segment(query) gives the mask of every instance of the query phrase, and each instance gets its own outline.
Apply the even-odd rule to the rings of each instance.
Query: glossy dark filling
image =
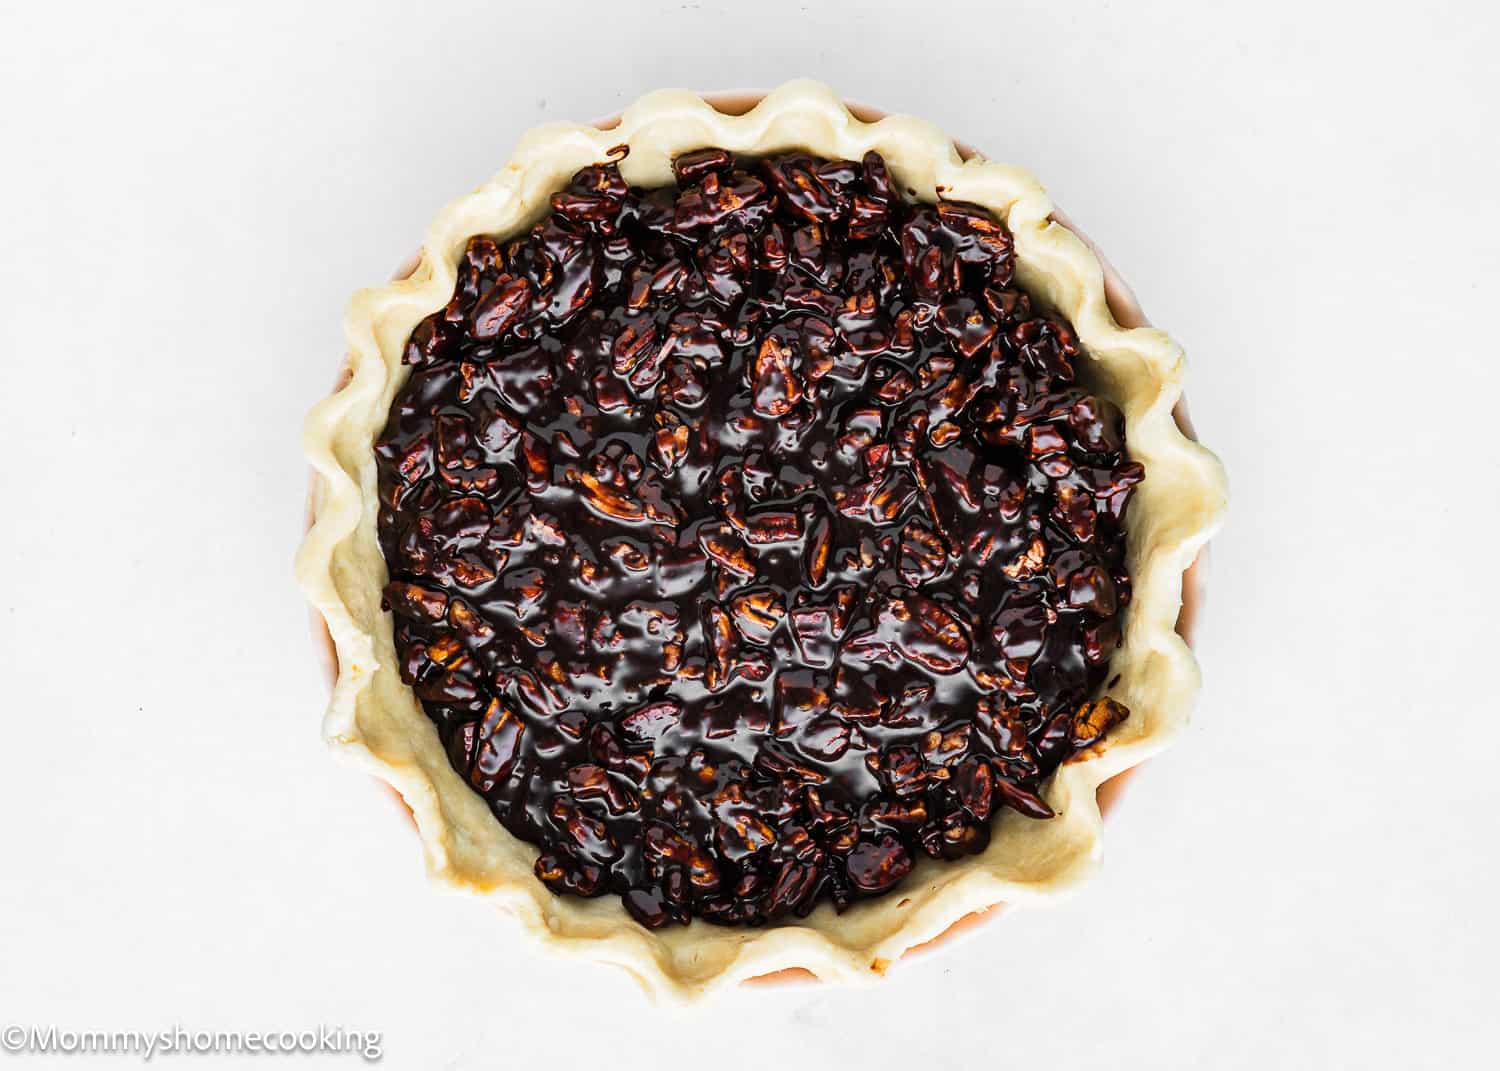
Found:
[[[450,305],[418,324],[405,353],[412,370],[379,441],[379,534],[392,579],[385,591],[403,674],[436,724],[455,767],[513,834],[540,847],[536,875],[556,892],[619,895],[638,921],[754,924],[894,889],[922,854],[949,859],[983,850],[1001,808],[1043,821],[1052,815],[1039,790],[1062,761],[1099,740],[1127,711],[1112,700],[1087,701],[1103,685],[1128,593],[1122,521],[1142,466],[1126,460],[1119,412],[1075,383],[1075,334],[1013,284],[1012,238],[988,212],[966,203],[911,204],[900,196],[876,153],[856,163],[792,155],[751,161],[704,149],[677,160],[677,188],[629,189],[613,165],[585,168],[552,200],[553,213],[520,239],[470,241]]]

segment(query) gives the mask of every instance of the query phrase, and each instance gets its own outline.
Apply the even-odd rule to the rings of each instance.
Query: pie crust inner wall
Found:
[[[951,139],[927,122],[897,115],[862,123],[826,85],[798,81],[778,88],[745,115],[729,116],[686,91],[661,91],[640,99],[610,130],[563,122],[532,129],[497,176],[444,208],[428,229],[420,260],[409,278],[357,292],[346,311],[349,381],[308,415],[304,446],[315,470],[314,523],[297,557],[297,579],[325,621],[337,651],[339,672],[322,730],[330,746],[396,787],[414,813],[431,877],[450,888],[484,897],[508,909],[527,932],[556,949],[625,967],[653,996],[685,1002],[756,976],[799,966],[827,980],[868,981],[908,949],[934,938],[971,911],[1057,897],[1088,876],[1101,856],[1097,786],[1162,749],[1185,724],[1199,683],[1197,664],[1174,628],[1182,596],[1182,574],[1221,521],[1226,497],[1224,471],[1211,453],[1182,435],[1172,417],[1185,371],[1182,350],[1158,329],[1118,327],[1107,308],[1101,264],[1082,239],[1051,219],[1052,205],[1037,181],[1020,169],[978,158],[962,161]],[[553,894],[533,874],[537,847],[514,838],[453,769],[435,727],[397,671],[390,615],[380,609],[387,570],[377,542],[375,440],[409,371],[400,358],[416,322],[448,303],[468,238],[480,234],[509,238],[547,214],[550,198],[578,169],[610,158],[628,145],[619,170],[633,186],[671,186],[673,157],[708,145],[751,156],[797,149],[857,161],[871,148],[882,155],[899,186],[927,202],[946,197],[979,203],[1004,221],[1014,238],[1017,283],[1072,324],[1086,352],[1079,377],[1124,412],[1129,455],[1147,468],[1127,518],[1128,564],[1134,588],[1107,693],[1132,711],[1099,745],[1062,766],[1044,788],[1057,817],[1040,822],[1002,811],[985,852],[955,861],[920,860],[900,888],[837,913],[825,903],[807,917],[757,929],[724,928],[702,922],[650,932],[628,917],[617,896],[584,899]]]

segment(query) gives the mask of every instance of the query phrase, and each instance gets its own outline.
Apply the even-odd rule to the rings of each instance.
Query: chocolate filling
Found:
[[[1050,818],[1039,788],[1062,761],[1099,740],[1127,711],[1109,699],[1088,700],[1103,685],[1129,591],[1122,519],[1143,467],[1126,459],[1119,411],[1075,383],[1076,336],[1014,285],[1012,237],[990,213],[969,203],[913,204],[901,197],[877,153],[855,163],[794,154],[751,161],[709,148],[676,160],[676,188],[630,189],[613,164],[586,168],[552,199],[552,214],[516,240],[470,240],[450,304],[416,326],[404,357],[414,368],[378,441],[379,537],[393,579],[385,590],[403,679],[414,687],[459,772],[514,835],[541,848],[536,875],[556,892],[619,895],[638,921],[754,924],[892,890],[922,854],[949,859],[983,850],[1000,809]]]

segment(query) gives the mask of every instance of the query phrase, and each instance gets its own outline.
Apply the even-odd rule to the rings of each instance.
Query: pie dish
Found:
[[[938,130],[907,117],[861,122],[824,86],[784,85],[743,116],[725,115],[691,93],[652,93],[607,130],[558,123],[530,133],[498,177],[441,212],[408,279],[357,294],[348,314],[350,380],[308,418],[316,519],[298,558],[298,576],[337,646],[339,675],[324,726],[328,741],[390,782],[413,810],[432,874],[447,885],[496,900],[552,947],[623,965],[659,996],[688,1000],[749,977],[798,966],[824,978],[864,979],[973,911],[1059,895],[1087,874],[1099,855],[1098,785],[1162,747],[1185,720],[1198,680],[1193,658],[1174,630],[1186,569],[1223,514],[1224,476],[1213,456],[1181,435],[1171,415],[1181,389],[1181,350],[1155,329],[1121,329],[1109,315],[1100,263],[1023,171],[960,155]],[[903,316],[880,285],[881,308],[820,307],[844,276],[877,270],[851,250],[895,214],[907,286],[932,288],[904,326],[937,345],[891,344]],[[649,344],[650,322],[703,328],[702,307],[742,310],[735,265],[783,276],[766,322],[720,323],[670,348]],[[1028,417],[967,415],[991,397],[963,381],[984,360],[997,397],[1001,333],[1026,346]],[[751,782],[853,792],[859,823],[813,792],[832,833],[759,797]],[[593,428],[635,416],[644,390],[704,415],[687,428],[668,412],[635,452]],[[657,587],[614,602],[606,579],[569,602],[555,591],[608,570],[600,556],[562,548],[599,525],[592,545]],[[1057,743],[1044,770],[967,756],[970,735],[1010,736]],[[622,210],[650,247],[619,249],[619,271],[568,273],[577,247],[608,257]],[[1004,465],[944,467],[941,451],[982,437],[1031,475],[1007,477]],[[429,576],[436,551],[402,535],[450,523],[493,556],[449,554],[461,539],[445,537],[441,583]],[[541,792],[511,773],[545,754],[563,754],[567,788]],[[501,477],[486,463],[505,450],[531,481],[519,500],[483,502]],[[692,776],[714,783],[717,833],[694,826]],[[962,402],[922,402],[920,422],[893,407],[957,383]],[[662,259],[665,238],[687,243],[698,273]],[[1009,527],[986,529],[980,502],[1009,502]],[[712,740],[747,738],[743,775]],[[756,213],[738,238],[715,228],[727,211]],[[441,351],[456,302],[465,357]],[[1068,486],[1092,486],[1069,537]],[[623,388],[580,357],[591,346],[606,356]],[[1052,724],[995,726],[1023,706]],[[554,319],[529,329],[519,310],[552,304]],[[687,273],[718,302],[680,297]],[[772,205],[791,233],[764,242]],[[533,263],[522,239],[553,226]],[[744,372],[715,355],[743,342]],[[511,591],[498,618],[478,594]],[[1122,414],[1124,444],[1094,409]],[[1044,613],[1049,639],[1020,634]],[[913,738],[892,707],[918,711]],[[608,541],[614,529],[670,533]],[[637,663],[601,658],[615,648],[638,653]],[[825,692],[816,672],[839,660]],[[529,640],[505,646],[496,627]]]

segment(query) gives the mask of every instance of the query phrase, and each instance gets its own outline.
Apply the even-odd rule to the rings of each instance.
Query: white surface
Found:
[[[656,1067],[694,1055],[719,1067],[915,1067],[945,1044],[954,1064],[1086,1068],[1485,1066],[1493,1061],[1497,954],[1496,538],[1494,301],[1500,276],[1494,8],[1427,5],[1358,21],[1308,3],[1213,6],[926,5],[917,24],[896,5],[556,4],[578,36],[495,1],[460,6],[366,2],[333,6],[8,6],[0,16],[2,440],[4,745],[0,745],[0,1021],[80,1028],[300,1028],[325,1023],[384,1032],[388,1065],[403,1068]],[[1190,352],[1193,416],[1232,476],[1232,520],[1214,549],[1211,601],[1199,645],[1207,682],[1194,729],[1136,781],[1112,823],[1102,878],[1059,910],[1013,916],[863,992],[795,988],[751,992],[685,1020],[651,1011],[626,980],[599,968],[538,957],[481,907],[427,890],[411,834],[367,777],[331,763],[316,739],[323,689],[289,570],[302,512],[301,417],[334,373],[344,298],[407,256],[436,207],[488,174],[529,124],[608,113],[651,87],[769,84],[809,73],[855,98],[924,116],[1040,176]],[[15,1066],[91,1065],[31,1056]]]

